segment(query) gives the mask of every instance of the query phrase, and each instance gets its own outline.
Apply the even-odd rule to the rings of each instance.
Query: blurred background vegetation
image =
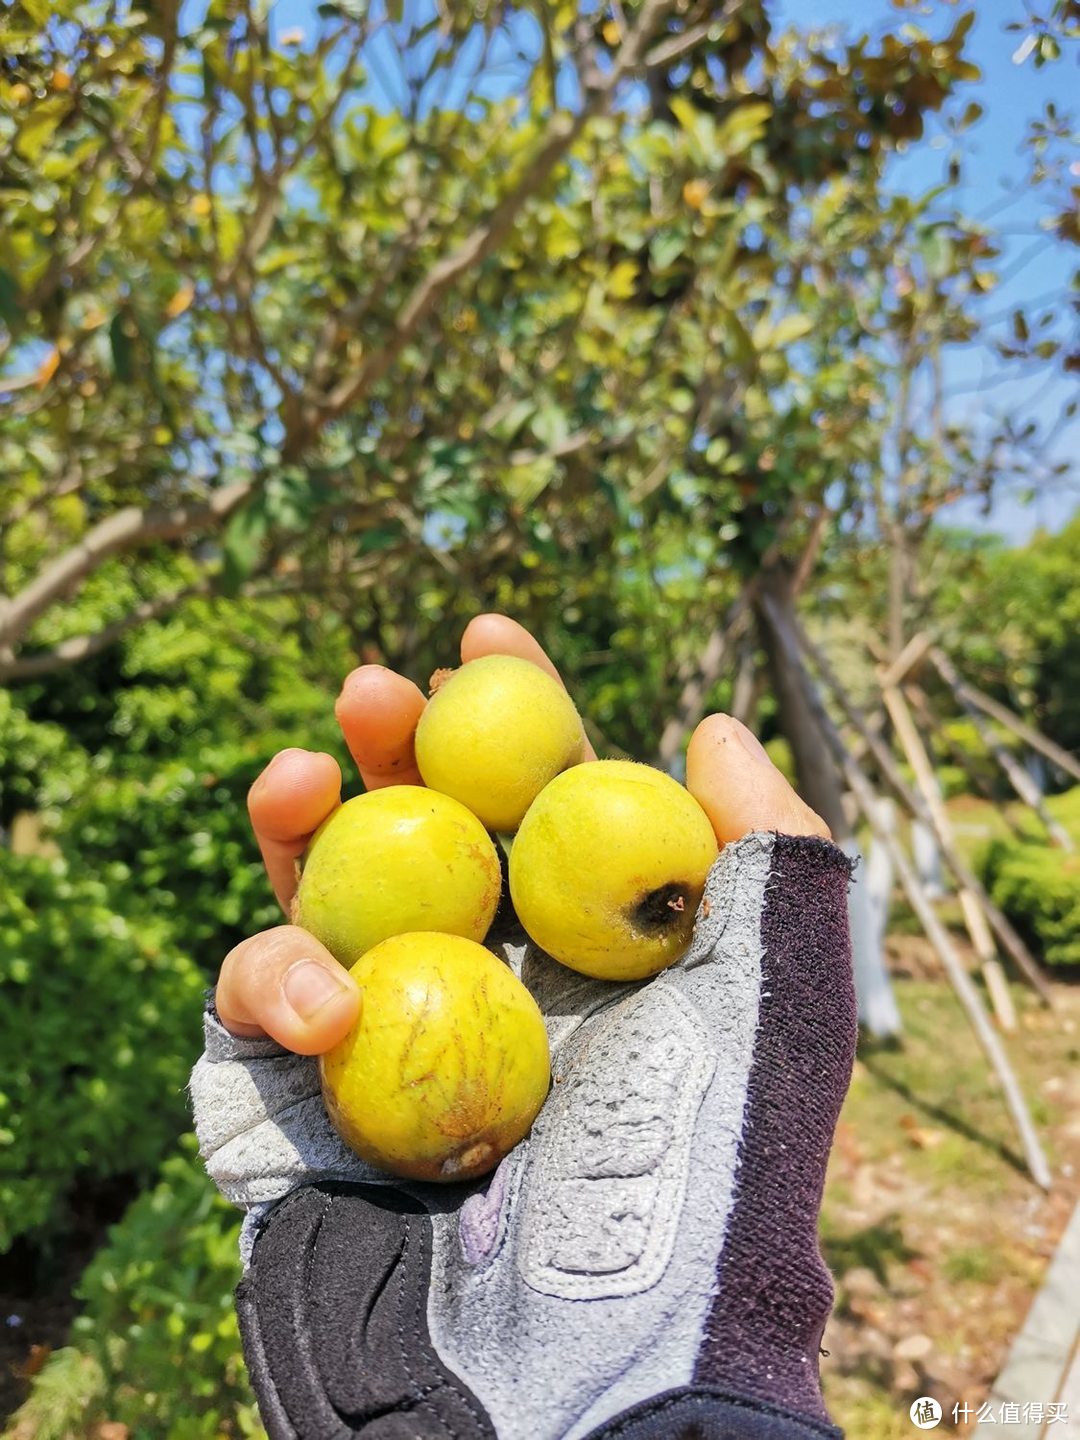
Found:
[[[193,1150],[184,1086],[198,1047],[201,995],[231,944],[277,918],[245,821],[246,787],[283,744],[341,752],[331,699],[353,665],[380,661],[424,681],[477,610],[503,609],[531,627],[560,665],[600,745],[672,764],[701,712],[732,709],[753,724],[835,830],[856,828],[769,614],[799,615],[859,697],[872,701],[879,662],[928,626],[970,680],[1068,750],[1080,749],[1080,518],[1075,518],[1078,149],[1068,105],[1080,11],[1072,0],[986,6],[904,0],[879,5],[631,0],[610,4],[205,0],[14,0],[0,8],[0,1248],[0,1393],[19,1439],[258,1436],[232,1312],[238,1216],[212,1193]],[[1080,1153],[1075,1082],[1080,865],[1015,806],[1000,767],[946,685],[922,678],[938,724],[923,732],[970,857],[1063,996],[1054,1026],[1017,986],[1018,1057],[1059,1183],[1028,1241],[975,1244],[995,1206],[1006,1228],[1031,1202],[990,1079],[963,1047],[963,1021],[930,956],[902,944],[889,951],[907,1031],[900,1049],[865,1049],[842,1127],[825,1216],[826,1252],[841,1282],[828,1390],[840,1421],[869,1439],[907,1433],[906,1394],[982,1394],[1035,1285]],[[1037,772],[1061,825],[1080,840],[1080,801],[1052,764]],[[743,607],[722,666],[715,656],[733,607]],[[976,1207],[961,1231],[959,1191]]]

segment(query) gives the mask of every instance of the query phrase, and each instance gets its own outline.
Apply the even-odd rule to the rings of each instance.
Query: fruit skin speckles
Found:
[[[343,965],[350,966],[370,948],[393,935],[420,930],[445,932],[480,942],[486,936],[498,906],[502,882],[497,850],[480,821],[456,800],[419,786],[389,786],[357,797],[340,806],[318,830],[308,849],[292,913],[293,921],[317,937]]]
[[[346,1037],[318,1060],[324,1103],[334,1127],[352,1149],[375,1167],[409,1178],[431,1181],[462,1181],[488,1172],[525,1136],[548,1093],[551,1061],[543,1018],[531,994],[506,965],[476,942],[456,936],[423,932],[394,936],[369,951],[350,969],[363,994],[359,1020]]]
[[[710,821],[696,800],[671,777],[651,767],[626,761],[605,760],[583,763],[561,774],[542,791],[522,821],[510,852],[510,892],[518,918],[534,942],[566,966],[599,979],[626,980],[645,978],[672,964],[687,949],[708,873],[719,851]]]
[[[564,687],[538,667],[517,657],[494,655],[470,661],[441,681],[419,720],[415,743],[416,762],[426,785],[465,804],[491,830],[508,833],[516,829],[532,801],[554,777],[583,759],[585,738],[580,718]]]

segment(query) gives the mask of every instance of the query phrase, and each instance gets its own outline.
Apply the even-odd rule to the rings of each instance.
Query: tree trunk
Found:
[[[841,776],[807,701],[800,674],[777,639],[767,613],[762,607],[755,605],[755,614],[760,642],[766,654],[770,680],[777,705],[780,728],[792,751],[801,796],[828,825],[837,843],[852,840],[853,833],[844,808]],[[789,576],[778,567],[759,575],[761,593],[769,596],[786,618],[795,616]]]

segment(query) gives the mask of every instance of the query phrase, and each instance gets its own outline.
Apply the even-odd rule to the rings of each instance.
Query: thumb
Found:
[[[349,974],[313,936],[298,927],[284,924],[241,942],[224,959],[216,990],[216,1008],[222,1023],[233,1034],[244,1036],[268,1035],[291,1051],[309,1055],[324,1053],[346,1035],[359,1018],[361,991]]]
[[[687,748],[686,786],[708,815],[719,843],[724,845],[755,831],[769,831],[789,835],[806,835],[832,838],[827,826],[796,793],[749,729],[739,721],[721,713],[704,718],[695,731]]]

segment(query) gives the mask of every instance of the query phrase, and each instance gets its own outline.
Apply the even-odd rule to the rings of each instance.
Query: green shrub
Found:
[[[61,1440],[90,1433],[92,1425],[106,1419],[128,1426],[132,1440],[219,1440],[223,1437],[263,1436],[242,1358],[232,1293],[241,1273],[237,1247],[240,1215],[217,1194],[198,1160],[194,1136],[184,1136],[180,1153],[165,1160],[157,1185],[133,1203],[84,1274],[75,1292],[85,1309],[73,1325],[72,1344],[50,1357],[15,1421],[37,1440]]]
[[[1046,802],[1047,809],[1072,837],[1080,849],[1080,784],[1070,789],[1059,794],[1047,797]],[[1035,842],[1045,843],[1046,832],[1039,818],[1031,811],[1025,807],[1018,816],[1018,824],[1022,834]]]
[[[255,748],[238,745],[222,747],[193,762],[183,758],[163,763],[141,776],[102,777],[59,814],[53,831],[65,852],[79,857],[80,865],[108,873],[112,905],[130,918],[148,916],[167,925],[174,943],[214,974],[226,952],[241,939],[282,919],[265,876],[246,811],[247,789],[278,746],[272,736]]]
[[[7,826],[19,810],[38,810],[43,804],[66,802],[73,788],[82,785],[90,771],[90,758],[85,750],[73,743],[61,727],[51,723],[39,723],[30,718],[7,691],[0,689],[0,826]]]
[[[162,926],[133,925],[110,908],[110,877],[82,875],[61,862],[0,852],[0,1108],[0,1254],[20,1234],[64,1228],[66,1205],[79,1182],[119,1175],[148,1176],[184,1126],[188,1111],[184,1085],[198,1049],[203,976],[189,960],[164,943]]]
[[[1080,964],[1080,855],[1069,855],[1048,846],[996,840],[987,847],[982,862],[983,879],[992,898],[1019,930],[1034,941],[1048,965]]]

